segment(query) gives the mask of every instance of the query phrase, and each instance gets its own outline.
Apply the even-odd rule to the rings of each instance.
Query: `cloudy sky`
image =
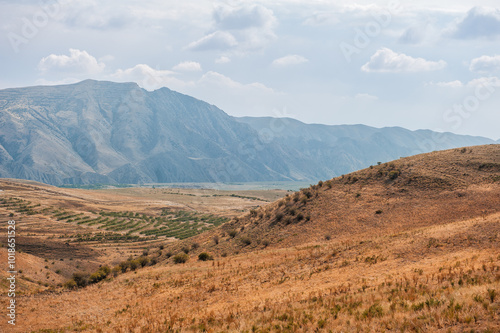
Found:
[[[233,116],[289,116],[308,123],[341,124],[365,124],[378,127],[399,126],[411,129],[427,129],[500,138],[500,6],[497,0],[387,1],[338,0],[212,1],[119,0],[114,1],[30,0],[0,0],[0,88],[71,83],[88,78],[121,82],[133,81],[149,91],[164,86],[214,104]]]

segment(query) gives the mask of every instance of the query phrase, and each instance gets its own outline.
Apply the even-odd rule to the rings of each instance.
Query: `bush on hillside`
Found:
[[[178,264],[182,264],[187,262],[189,260],[189,256],[185,253],[183,253],[181,252],[173,257],[173,259],[174,263]]]

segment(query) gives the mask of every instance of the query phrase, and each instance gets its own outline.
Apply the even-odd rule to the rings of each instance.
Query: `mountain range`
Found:
[[[458,147],[498,143],[487,138],[433,132],[428,130],[412,131],[397,127],[377,128],[361,125],[347,125],[331,126],[305,123],[289,118],[273,118],[231,117],[215,106],[188,96],[163,88],[150,92],[140,88],[137,84],[86,80],[76,84],[5,89],[0,91],[0,177],[29,179],[55,185],[70,184],[92,184],[192,182],[233,182],[298,180],[303,181],[327,179],[375,164],[419,153]]]

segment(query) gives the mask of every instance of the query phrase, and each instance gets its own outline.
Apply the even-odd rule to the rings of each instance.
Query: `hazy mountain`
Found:
[[[337,126],[307,125],[291,119],[278,120],[270,118],[232,118],[215,106],[165,88],[150,92],[141,89],[134,83],[116,83],[87,80],[76,84],[57,86],[43,86],[0,90],[0,177],[32,179],[52,184],[170,182],[305,180],[325,179],[372,164],[419,152],[462,146],[495,143],[488,139],[447,134],[443,143],[432,145],[433,131],[413,132],[399,128],[377,129],[365,126]]]
[[[306,124],[294,119],[286,118],[258,117],[243,117],[236,120],[249,125],[268,141],[284,146],[291,146],[298,150],[307,158],[311,160],[326,173],[333,169],[337,175],[361,169],[378,162],[385,162],[399,158],[437,150],[451,149],[452,148],[495,143],[495,141],[487,138],[470,136],[458,135],[451,133],[439,133],[428,130],[422,130],[412,131],[398,127],[375,128],[363,125],[338,125],[332,126],[316,124]]]

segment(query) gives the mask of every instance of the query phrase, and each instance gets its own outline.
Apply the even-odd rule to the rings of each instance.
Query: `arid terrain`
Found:
[[[500,144],[448,150],[404,158],[322,182],[294,193],[278,190],[234,192],[208,190],[131,188],[104,190],[63,189],[31,182],[4,179],[0,181],[0,219],[16,219],[18,252],[17,309],[18,320],[15,329],[0,321],[0,331],[25,332],[408,332],[500,332],[500,148]],[[5,237],[1,237],[0,262],[6,262]],[[2,295],[7,289],[6,279],[2,278]],[[87,286],[77,287],[83,278]]]

